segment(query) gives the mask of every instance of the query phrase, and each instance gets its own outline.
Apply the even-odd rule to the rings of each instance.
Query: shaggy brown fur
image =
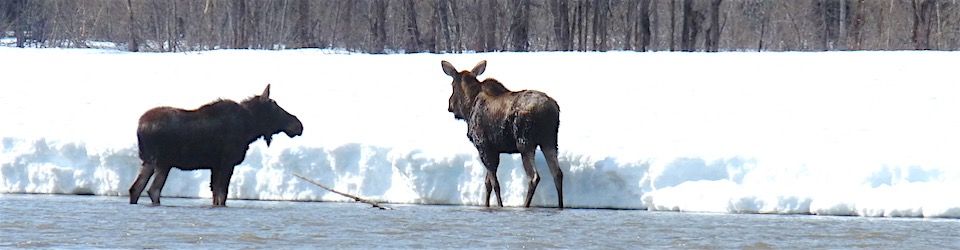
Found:
[[[485,206],[489,206],[491,189],[496,193],[498,203],[502,206],[499,183],[496,175],[500,153],[521,153],[524,169],[529,178],[529,184],[524,206],[529,207],[540,179],[534,164],[535,151],[538,146],[543,153],[555,182],[558,196],[558,207],[563,209],[562,181],[563,175],[559,167],[557,156],[557,138],[559,123],[559,106],[555,100],[543,93],[535,90],[511,91],[498,81],[493,79],[487,79],[481,82],[476,77],[485,71],[486,61],[481,61],[470,71],[457,71],[449,62],[441,61],[443,72],[453,78],[452,84],[453,92],[449,101],[448,111],[454,114],[455,118],[465,120],[468,124],[468,137],[478,150],[480,157],[488,171],[485,183],[486,191],[484,201]]]
[[[160,194],[172,166],[184,170],[211,169],[211,188],[214,206],[225,206],[229,183],[235,166],[243,162],[249,144],[262,137],[270,145],[273,134],[284,132],[291,138],[302,134],[302,124],[297,117],[288,113],[269,97],[270,86],[268,85],[261,95],[252,97],[240,103],[228,100],[218,100],[205,105],[195,110],[186,110],[169,107],[158,107],[145,112],[140,118],[137,132],[139,155],[143,162],[139,175],[130,188],[130,204],[136,204],[149,179],[156,174],[148,193],[154,205],[160,205]]]

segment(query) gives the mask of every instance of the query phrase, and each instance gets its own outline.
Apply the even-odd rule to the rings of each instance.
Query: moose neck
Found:
[[[246,117],[247,125],[247,132],[245,133],[249,143],[252,143],[261,137],[267,142],[268,146],[272,140],[272,136],[275,132],[263,123],[268,120],[257,106],[262,105],[262,100],[259,100],[256,96],[243,101],[241,104],[249,115]]]
[[[510,90],[506,88],[503,84],[496,80],[491,78],[489,78],[476,84],[471,84],[472,88],[464,88],[464,92],[466,96],[467,101],[464,107],[464,120],[469,121],[469,119],[473,114],[475,105],[480,101],[490,101],[490,99],[497,98],[511,92]]]
[[[469,122],[469,120],[472,116],[474,111],[474,107],[479,100],[478,98],[485,98],[481,95],[482,90],[479,82],[474,78],[462,85],[463,97],[460,104],[460,112],[462,115],[462,119]]]

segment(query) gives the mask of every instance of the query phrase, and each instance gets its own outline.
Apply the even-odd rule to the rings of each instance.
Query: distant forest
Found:
[[[186,51],[220,49],[260,49],[331,48],[370,53],[404,53],[419,52],[446,53],[504,51],[816,51],[854,50],[960,50],[960,8],[956,0],[421,0],[55,0],[0,0],[0,35],[17,47],[89,47],[108,41],[130,51]]]

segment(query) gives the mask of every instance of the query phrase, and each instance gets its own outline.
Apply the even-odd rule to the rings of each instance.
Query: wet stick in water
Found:
[[[356,201],[366,203],[371,205],[376,208],[383,210],[391,210],[394,208],[386,207],[379,205],[379,203],[365,199],[349,194],[335,190],[319,183],[315,181],[302,176],[298,174],[292,174],[295,176],[303,180],[313,184],[322,188],[328,191],[350,198]]]

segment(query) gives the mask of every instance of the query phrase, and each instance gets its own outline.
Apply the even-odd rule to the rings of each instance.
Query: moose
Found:
[[[496,194],[497,202],[503,207],[497,173],[501,153],[520,153],[524,169],[529,180],[524,206],[529,207],[540,179],[535,166],[535,150],[539,147],[545,157],[555,183],[558,197],[558,208],[563,208],[562,173],[558,163],[558,153],[557,138],[559,123],[559,104],[545,93],[533,90],[511,91],[498,81],[491,78],[480,81],[476,77],[485,71],[486,61],[482,60],[471,71],[457,71],[452,64],[446,61],[441,62],[443,72],[452,78],[452,94],[449,99],[448,111],[457,119],[467,121],[468,129],[467,136],[477,149],[481,160],[486,169],[484,206],[489,207],[491,188]]]
[[[291,138],[302,134],[303,126],[297,117],[288,113],[270,98],[270,87],[269,83],[260,95],[251,97],[239,103],[229,100],[219,99],[194,110],[187,110],[170,107],[157,107],[149,110],[140,117],[137,132],[139,156],[143,162],[138,175],[130,189],[130,204],[137,204],[140,196],[150,178],[156,175],[148,192],[154,206],[160,204],[160,195],[171,167],[186,170],[211,169],[210,187],[213,194],[213,206],[218,207],[225,206],[229,185],[235,166],[243,161],[250,144],[262,137],[269,147],[273,135],[282,132]]]

